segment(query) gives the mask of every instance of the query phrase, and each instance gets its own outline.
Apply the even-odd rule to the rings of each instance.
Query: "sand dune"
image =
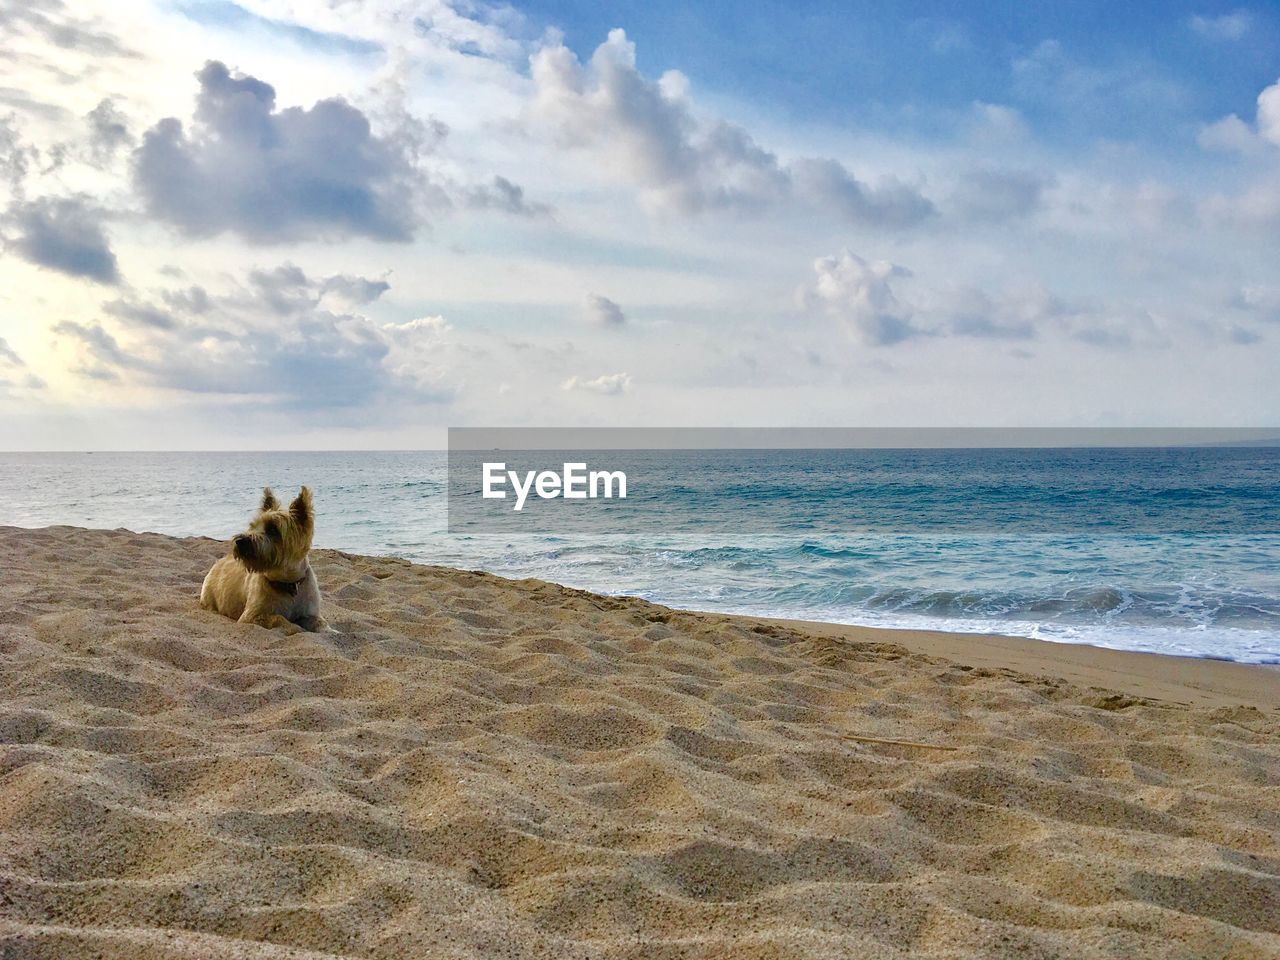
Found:
[[[0,557],[0,957],[159,958],[506,957],[625,958],[961,957],[1256,958],[1280,956],[1280,713],[1272,706],[1186,706],[923,654],[868,631],[825,632],[689,613],[549,585],[322,551],[315,559],[333,635],[288,634],[241,626],[196,609],[198,583],[223,544],[117,532],[1,529]]]

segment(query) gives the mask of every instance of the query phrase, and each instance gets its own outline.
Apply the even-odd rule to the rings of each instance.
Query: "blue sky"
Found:
[[[643,53],[641,67],[656,70],[675,63],[701,87],[738,93],[798,119],[883,126],[927,136],[935,116],[961,110],[975,100],[998,103],[1013,99],[1045,134],[1063,120],[1073,136],[1132,134],[1135,121],[1142,135],[1168,142],[1187,141],[1186,132],[1168,123],[1192,124],[1203,117],[1247,110],[1260,89],[1273,81],[1280,38],[1280,13],[1261,5],[1167,2],[1114,3],[1083,0],[1061,3],[992,2],[976,3],[789,2],[617,3],[591,4],[539,0],[519,6],[536,22],[561,28],[569,48],[586,57],[611,27],[623,23]],[[1145,74],[1182,90],[1175,109],[1162,116],[1140,116],[1137,109],[1117,111],[1115,102],[1090,105],[1056,100],[1046,90],[1016,90],[1011,65],[1049,39],[1061,45],[1062,57],[1084,69],[1117,76]],[[1188,27],[1196,16],[1208,21],[1235,16],[1248,20],[1245,37],[1216,39]]]
[[[1274,425],[1280,415],[1280,13],[1273,5],[1196,3],[561,3],[484,4],[483,0],[127,0],[18,6],[0,25],[7,61],[0,93],[0,447],[412,447],[437,443],[447,425]]]

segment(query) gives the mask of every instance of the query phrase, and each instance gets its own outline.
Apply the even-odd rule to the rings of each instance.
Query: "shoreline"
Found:
[[[1011,670],[1061,678],[1085,687],[1112,689],[1150,699],[1187,705],[1213,707],[1244,704],[1265,709],[1280,709],[1280,667],[1269,664],[1253,664],[1207,658],[1114,649],[1015,636],[859,626],[790,619],[730,616],[749,621],[780,624],[811,634],[864,642],[877,638],[896,643],[913,652],[933,656],[979,668]]]
[[[981,669],[1002,669],[1062,679],[1089,688],[1114,690],[1147,699],[1191,706],[1215,707],[1241,705],[1280,710],[1280,664],[1258,664],[1201,656],[1123,650],[1080,643],[1061,642],[1008,634],[905,627],[873,626],[678,607],[625,594],[606,594],[537,577],[510,577],[490,571],[421,562],[397,555],[359,554],[338,548],[314,548],[313,555],[332,555],[403,564],[458,573],[477,573],[509,583],[535,582],[596,597],[639,602],[675,612],[745,624],[772,624],[815,636],[858,642],[896,643],[909,651]],[[223,544],[227,541],[201,536],[182,537],[146,531],[55,525],[34,528],[0,524],[0,533],[9,530],[38,532],[63,529],[88,533],[126,533],[130,535]]]

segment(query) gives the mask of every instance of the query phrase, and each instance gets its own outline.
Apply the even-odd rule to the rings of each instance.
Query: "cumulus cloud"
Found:
[[[365,114],[341,99],[324,99],[309,107],[277,108],[274,87],[252,76],[235,75],[221,62],[211,61],[197,74],[200,89],[189,131],[177,118],[165,118],[146,132],[134,157],[134,178],[151,214],[191,235],[206,236],[230,230],[253,242],[269,243],[300,239],[363,236],[386,241],[409,241],[417,224],[413,190],[419,176],[411,160],[413,145],[400,137],[375,135]]]
[[[788,164],[757,143],[744,128],[722,120],[699,117],[688,95],[688,80],[675,70],[652,82],[636,69],[635,48],[621,29],[614,29],[584,65],[563,43],[546,45],[530,58],[535,94],[531,112],[534,122],[552,130],[562,144],[597,151],[604,166],[640,188],[643,200],[657,208],[688,214],[711,210],[757,210],[792,198],[836,209],[850,221],[874,226],[899,227],[919,222],[933,212],[932,204],[913,186],[893,179],[875,187],[862,182],[835,160],[812,159]]]
[[[444,374],[421,349],[423,328],[403,324],[397,331],[385,328],[362,314],[329,309],[325,304],[336,278],[312,278],[296,265],[286,264],[276,268],[252,271],[242,282],[214,295],[200,287],[162,291],[148,299],[121,299],[104,303],[103,316],[116,322],[111,330],[102,323],[61,322],[53,332],[77,346],[82,362],[76,372],[98,380],[117,380],[184,393],[250,399],[273,406],[328,409],[390,402],[428,403],[450,400],[454,388],[443,384]],[[432,325],[433,345],[437,347],[448,326]],[[357,285],[362,278],[339,275],[341,286]]]
[[[1256,123],[1258,134],[1272,145],[1280,146],[1280,80],[1262,90],[1257,99]]]
[[[585,391],[607,396],[614,396],[619,395],[630,390],[633,378],[626,372],[608,374],[589,379],[576,376],[572,376],[562,383],[562,389],[566,391]]]
[[[46,197],[31,201],[18,201],[11,205],[5,217],[5,224],[17,232],[7,246],[24,259],[37,266],[104,284],[117,284],[120,280],[118,264],[102,225],[103,213],[82,196],[60,198]]]
[[[1218,41],[1233,41],[1242,39],[1248,35],[1253,23],[1252,15],[1246,10],[1240,9],[1229,13],[1216,16],[1192,15],[1188,21],[1189,27],[1196,33],[1208,39]]]
[[[1250,125],[1234,113],[1203,127],[1197,135],[1197,141],[1204,150],[1227,153],[1234,152],[1246,154],[1255,152],[1261,145],[1258,137]]]
[[[626,324],[627,318],[621,307],[611,299],[595,293],[588,293],[584,299],[584,311],[589,322],[595,325],[603,327],[620,327]]]
[[[849,331],[869,345],[878,346],[891,345],[919,335],[924,332],[911,324],[912,309],[900,302],[892,288],[892,280],[912,276],[909,270],[884,260],[868,261],[845,249],[841,254],[819,258],[813,264],[816,281],[806,294],[807,303],[820,307],[844,324]]]
[[[1280,80],[1260,91],[1256,101],[1255,123],[1250,124],[1234,113],[1202,128],[1198,137],[1201,146],[1211,150],[1253,153],[1264,147],[1280,147]]]

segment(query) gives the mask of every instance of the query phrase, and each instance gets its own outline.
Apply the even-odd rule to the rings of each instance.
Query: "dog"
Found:
[[[317,580],[308,559],[314,528],[314,516],[311,491],[304,485],[287,509],[283,509],[270,487],[264,488],[261,503],[247,531],[232,538],[230,551],[213,565],[203,582],[200,598],[200,607],[244,623],[252,623],[271,629],[295,624],[306,631],[319,632],[330,629],[320,614],[320,594]]]

